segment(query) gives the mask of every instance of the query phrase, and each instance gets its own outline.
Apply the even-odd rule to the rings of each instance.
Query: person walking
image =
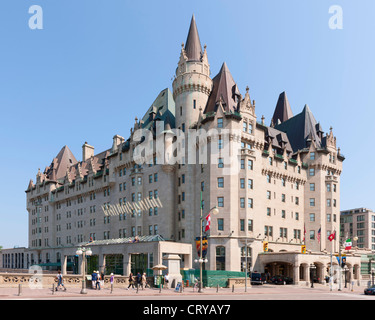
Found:
[[[92,284],[92,289],[96,289],[97,275],[96,271],[94,270],[91,276]]]
[[[141,274],[138,272],[136,277],[137,289],[141,286],[141,282],[142,278]]]
[[[96,287],[97,290],[99,286],[99,290],[101,290],[100,283],[101,278],[99,272],[97,272]]]
[[[147,282],[146,273],[143,273],[142,276],[141,284],[142,288],[143,291],[145,287],[146,289],[148,285]]]
[[[131,285],[134,290],[134,278],[132,273],[130,273],[128,281],[129,281],[129,285],[127,289],[128,291]]]
[[[164,277],[165,288],[168,289],[169,277],[168,272]]]
[[[56,277],[58,281],[58,284],[56,288],[56,290],[57,292],[59,288],[62,287],[64,288],[64,291],[66,291],[66,288],[63,283],[63,277],[60,270],[59,269],[58,273],[57,277]]]

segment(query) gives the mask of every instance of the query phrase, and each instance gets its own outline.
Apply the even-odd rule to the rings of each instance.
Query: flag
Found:
[[[305,242],[306,229],[304,224],[304,231],[303,242]]]
[[[332,242],[335,238],[335,231],[328,237],[329,241],[331,241]]]
[[[347,239],[345,243],[345,250],[350,250],[352,246],[352,244],[351,239]]]
[[[321,236],[321,227],[318,231],[318,235],[317,236],[318,242],[320,242]]]
[[[209,213],[205,219],[206,219],[206,223],[205,232],[206,232],[210,229],[211,219],[211,214]]]

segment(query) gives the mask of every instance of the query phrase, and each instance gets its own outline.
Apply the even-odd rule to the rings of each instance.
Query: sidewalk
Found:
[[[208,295],[212,296],[219,295],[229,295],[238,296],[239,300],[241,295],[254,295],[277,294],[284,295],[300,293],[332,293],[347,293],[358,295],[363,294],[364,287],[354,286],[353,291],[351,287],[345,288],[342,285],[342,291],[338,291],[338,287],[334,287],[331,292],[329,286],[318,284],[314,284],[314,288],[304,285],[270,285],[266,285],[252,286],[248,288],[246,293],[244,287],[240,287],[230,288],[204,288],[203,293],[199,293],[191,287],[185,288],[183,292],[177,292],[173,289],[167,289],[149,288],[142,290],[119,288],[114,287],[112,294],[110,287],[106,287],[100,290],[87,289],[87,294],[80,294],[81,288],[77,286],[67,286],[67,291],[60,290],[52,293],[51,287],[38,289],[32,289],[27,285],[22,286],[21,296],[18,295],[19,291],[19,287],[0,287],[0,300],[7,299],[36,299],[45,298],[49,299],[70,298],[80,298],[84,297],[90,300],[90,297],[110,299],[113,297],[120,297],[136,299],[137,296],[144,298],[148,296],[151,301],[155,297],[165,296],[170,298],[178,296],[182,296],[194,300],[197,295],[201,296]]]

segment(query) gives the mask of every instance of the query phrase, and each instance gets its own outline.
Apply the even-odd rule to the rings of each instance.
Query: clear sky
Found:
[[[251,98],[256,100],[256,113],[259,119],[264,115],[269,125],[279,93],[286,91],[294,114],[299,114],[307,103],[326,133],[332,125],[338,144],[346,158],[341,179],[341,210],[364,206],[375,210],[373,161],[375,157],[372,132],[374,118],[375,52],[374,38],[375,24],[375,1],[371,0],[230,0],[188,0],[131,0],[2,0],[0,22],[0,101],[1,115],[0,138],[0,164],[2,180],[0,187],[0,245],[4,247],[27,246],[28,220],[25,191],[30,179],[34,180],[38,169],[44,170],[64,145],[68,145],[78,160],[82,160],[81,147],[85,141],[94,146],[97,153],[110,148],[115,133],[127,138],[135,117],[141,118],[161,90],[172,87],[172,79],[179,59],[181,43],[185,42],[192,14],[195,14],[202,45],[206,44],[213,77],[217,74],[223,62],[226,62],[242,94],[249,85]],[[43,30],[29,29],[30,5],[39,5],[43,10]],[[340,5],[343,11],[343,29],[329,29],[329,8],[333,5]]]

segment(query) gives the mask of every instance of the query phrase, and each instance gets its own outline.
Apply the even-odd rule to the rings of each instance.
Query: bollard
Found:
[[[21,296],[22,294],[22,284],[19,284],[18,289],[18,296]]]
[[[234,285],[232,285],[232,292],[234,292]]]
[[[111,283],[111,290],[110,292],[112,295],[113,291],[113,283]]]
[[[219,289],[219,285],[217,285],[217,289],[216,291],[218,294]]]
[[[161,293],[161,289],[162,285],[160,283],[159,288],[159,293]]]
[[[55,289],[55,285],[53,282],[52,289],[52,295],[54,295]]]
[[[136,292],[138,295],[139,285],[137,281],[137,283],[137,288]]]

